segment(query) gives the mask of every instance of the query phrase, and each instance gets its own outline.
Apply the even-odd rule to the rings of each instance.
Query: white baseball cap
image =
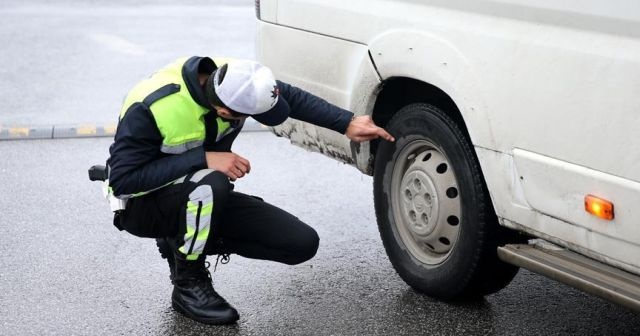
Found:
[[[207,93],[210,103],[214,105],[221,103],[226,107],[234,111],[251,116],[258,121],[269,126],[275,126],[287,119],[289,112],[289,107],[286,101],[280,97],[277,83],[271,70],[257,62],[246,60],[232,60],[214,72],[207,84]]]

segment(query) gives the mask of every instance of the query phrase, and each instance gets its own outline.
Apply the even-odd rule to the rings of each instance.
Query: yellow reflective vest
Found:
[[[188,58],[181,58],[159,70],[151,76],[137,84],[126,97],[120,113],[121,120],[132,105],[138,103],[143,103],[149,108],[155,120],[158,129],[163,139],[161,151],[170,154],[179,154],[203,144],[206,134],[204,116],[210,109],[203,107],[193,99],[182,76],[182,69]],[[217,141],[231,131],[230,123],[217,117]],[[226,63],[230,59],[220,58],[213,60],[218,67]]]

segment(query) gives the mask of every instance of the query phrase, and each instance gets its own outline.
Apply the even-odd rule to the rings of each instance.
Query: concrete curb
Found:
[[[116,129],[116,123],[100,125],[90,124],[66,125],[55,125],[25,126],[12,126],[0,125],[0,141],[9,140],[53,139],[76,138],[101,137],[113,137]],[[260,124],[254,120],[247,120],[242,131],[268,131],[269,128]]]

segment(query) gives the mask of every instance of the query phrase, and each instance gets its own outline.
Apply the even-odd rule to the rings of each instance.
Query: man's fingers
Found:
[[[242,163],[247,166],[251,165],[250,164],[248,160],[238,155],[237,156],[238,161]]]
[[[234,156],[234,160],[232,164],[244,174],[244,173],[248,173],[250,170],[250,162],[246,159],[241,156],[234,153],[233,154],[235,157]]]
[[[250,162],[246,159],[240,156],[237,156],[238,161],[242,166],[243,168],[243,172],[249,173],[251,169]]]
[[[226,172],[225,175],[229,177],[232,181],[235,181],[238,177],[237,175],[230,170]]]
[[[375,139],[380,138],[380,137],[388,141],[395,141],[395,138],[382,128],[377,126],[374,122],[370,116],[357,116],[352,120],[347,129],[346,133],[347,137],[348,137],[354,141],[359,142],[367,141]]]
[[[244,176],[245,174],[245,170],[242,169],[237,167],[234,167],[232,170],[232,171],[237,178],[240,178]]]
[[[391,142],[395,141],[395,138],[382,128],[378,128],[377,135],[383,138],[388,141],[392,141]]]
[[[234,167],[242,173],[244,174],[244,173],[248,172],[248,169],[247,165],[240,161],[236,161]]]
[[[381,137],[386,140],[389,141],[395,141],[394,137],[392,136],[382,128],[375,126],[366,130],[365,130],[356,136],[356,141],[367,141],[375,139],[379,137]]]

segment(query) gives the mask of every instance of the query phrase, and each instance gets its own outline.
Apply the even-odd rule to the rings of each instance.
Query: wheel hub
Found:
[[[437,219],[437,195],[434,184],[431,179],[426,173],[412,166],[401,182],[401,187],[404,191],[403,195],[402,210],[404,221],[407,225],[410,231],[419,236],[426,236],[433,232],[435,228],[435,219]]]

